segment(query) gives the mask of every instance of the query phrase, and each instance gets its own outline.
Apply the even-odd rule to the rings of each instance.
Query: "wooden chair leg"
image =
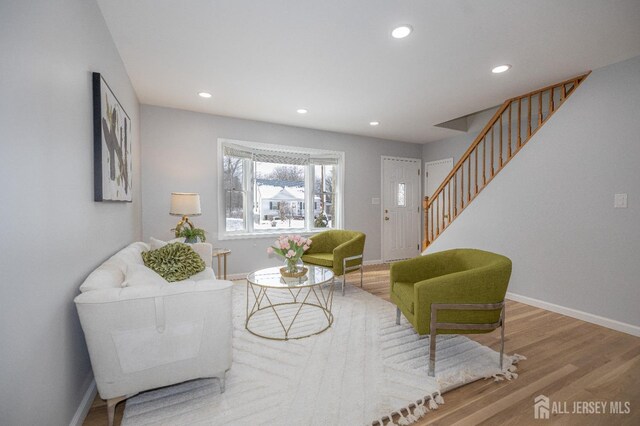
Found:
[[[119,397],[118,397],[107,399],[108,426],[113,426],[115,414],[115,409],[117,404],[122,401],[126,399],[126,396],[121,396]]]

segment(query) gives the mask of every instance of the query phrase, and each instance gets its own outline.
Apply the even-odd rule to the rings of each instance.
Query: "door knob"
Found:
[[[386,222],[387,221],[389,220],[389,217],[386,217],[384,218]]]

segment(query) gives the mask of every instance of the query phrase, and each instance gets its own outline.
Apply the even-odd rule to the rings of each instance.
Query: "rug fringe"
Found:
[[[518,377],[516,364],[521,360],[525,360],[527,359],[524,355],[514,354],[508,357],[511,362],[510,366],[495,374],[485,377],[485,379],[492,378],[494,379],[494,382],[497,382],[505,380],[510,381],[513,379],[517,379]]]
[[[417,422],[429,412],[429,411],[438,409],[438,405],[441,405],[445,403],[440,391],[435,392],[435,393],[408,405],[399,410],[394,411],[388,415],[372,422],[372,426],[407,426]],[[399,416],[397,423],[392,420],[395,415]],[[385,425],[384,420],[389,418],[389,422]],[[407,415],[404,414],[405,411]]]

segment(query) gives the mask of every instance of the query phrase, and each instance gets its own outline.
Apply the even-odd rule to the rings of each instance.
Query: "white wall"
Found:
[[[216,241],[218,192],[217,179],[217,139],[221,138],[343,151],[345,152],[345,227],[367,233],[365,260],[381,260],[380,205],[371,205],[371,197],[380,197],[380,171],[382,155],[421,158],[422,145],[398,142],[217,116],[165,108],[143,105],[141,109],[142,134],[143,230],[144,237],[171,238],[171,230],[179,218],[169,216],[170,191],[200,192],[203,215],[192,219],[197,226],[206,229],[216,245],[230,248],[233,252],[229,257],[229,273],[248,272],[261,267],[278,265],[279,261],[268,257],[265,251],[274,237]]]
[[[509,292],[624,323],[617,328],[637,333],[640,329],[640,144],[640,56],[594,71],[591,75],[511,162],[429,248],[428,253],[458,247],[474,247],[505,254],[513,260],[514,269]],[[614,193],[628,193],[629,209],[613,209]]]
[[[495,113],[498,107],[496,107],[474,114],[468,117],[468,128],[467,132],[462,132],[457,136],[452,137],[424,144],[422,154],[423,162],[435,161],[447,158],[454,158],[454,165],[469,147],[474,140]]]
[[[82,281],[93,268],[122,247],[141,236],[139,154],[139,104],[96,2],[83,0],[43,1],[1,1],[0,7],[0,180],[2,187],[0,242],[0,423],[4,425],[69,425],[92,378],[90,363],[73,300]],[[97,203],[93,201],[92,71],[102,72],[131,118],[133,126],[134,203]]]

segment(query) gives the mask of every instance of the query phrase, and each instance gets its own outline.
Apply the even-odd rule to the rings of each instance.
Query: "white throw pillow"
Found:
[[[184,243],[185,239],[183,238],[177,238],[167,241],[160,240],[153,237],[150,237],[150,248],[151,250],[155,250],[160,248],[170,243],[180,242]]]
[[[162,240],[157,239],[153,237],[150,237],[150,249],[152,250],[156,250],[168,244],[168,243]]]
[[[168,284],[168,282],[161,276],[151,269],[144,265],[134,264],[130,264],[127,268],[125,279],[122,283],[122,287],[150,286],[151,287],[160,287]]]

